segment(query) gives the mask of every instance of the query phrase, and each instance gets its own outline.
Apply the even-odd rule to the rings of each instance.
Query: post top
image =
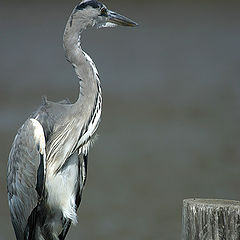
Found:
[[[183,205],[187,205],[185,204],[199,206],[203,205],[218,207],[239,207],[240,209],[240,201],[233,200],[217,199],[207,199],[191,198],[192,199],[187,199],[183,200]]]

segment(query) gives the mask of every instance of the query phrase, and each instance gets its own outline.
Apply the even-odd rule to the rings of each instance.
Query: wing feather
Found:
[[[29,216],[38,203],[43,191],[45,171],[46,152],[44,147],[46,146],[43,128],[41,124],[36,119],[30,118],[23,125],[19,130],[15,138],[9,155],[7,176],[8,196],[10,211],[13,225],[18,240],[24,239],[24,234],[28,221]]]

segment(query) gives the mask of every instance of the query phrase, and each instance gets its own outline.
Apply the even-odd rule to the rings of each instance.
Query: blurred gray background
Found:
[[[79,214],[79,222],[76,227],[72,227],[67,239],[102,240],[110,239],[119,240],[175,240],[180,239],[182,199],[190,197],[240,199],[240,79],[240,4],[233,1],[107,1],[103,1],[109,8],[129,17],[141,24],[138,28],[92,29],[84,33],[82,39],[83,49],[94,59],[101,76],[104,101],[102,120],[98,133],[99,138],[90,154],[88,180]],[[16,131],[30,114],[41,102],[41,95],[47,95],[49,100],[58,101],[67,97],[74,102],[78,94],[78,81],[70,64],[65,61],[62,45],[62,35],[66,21],[77,1],[22,1],[0,2],[0,132],[0,149],[1,153],[0,166],[0,240],[15,239],[9,216],[5,179],[8,154]]]

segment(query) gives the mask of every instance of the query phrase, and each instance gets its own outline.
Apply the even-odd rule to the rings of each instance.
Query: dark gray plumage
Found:
[[[102,98],[99,75],[91,58],[80,47],[80,33],[89,26],[105,27],[118,25],[131,26],[138,25],[127,18],[106,9],[104,5],[94,0],[85,0],[75,7],[66,25],[63,41],[66,58],[73,66],[80,81],[80,91],[78,100],[72,105],[68,100],[57,103],[51,102],[45,98],[41,106],[27,120],[19,130],[14,140],[9,157],[7,175],[8,196],[11,216],[17,240],[64,240],[71,224],[77,222],[76,212],[81,200],[82,191],[86,181],[87,171],[87,162],[89,146],[99,124],[101,112]]]

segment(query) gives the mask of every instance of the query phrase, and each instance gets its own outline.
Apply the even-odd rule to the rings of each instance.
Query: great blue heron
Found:
[[[99,75],[97,70],[91,58],[80,47],[80,34],[89,26],[105,27],[118,25],[129,26],[136,26],[137,24],[131,20],[107,9],[106,6],[94,0],[84,0],[75,7],[66,25],[63,40],[66,59],[73,65],[80,82],[80,91],[78,100],[73,104],[66,100],[56,103],[44,99],[42,105],[30,116],[19,130],[14,140],[9,157],[7,175],[8,197],[11,217],[17,240],[64,240],[71,224],[77,222],[76,212],[79,206],[84,185],[86,181],[88,152],[91,141],[100,121],[102,98]]]

